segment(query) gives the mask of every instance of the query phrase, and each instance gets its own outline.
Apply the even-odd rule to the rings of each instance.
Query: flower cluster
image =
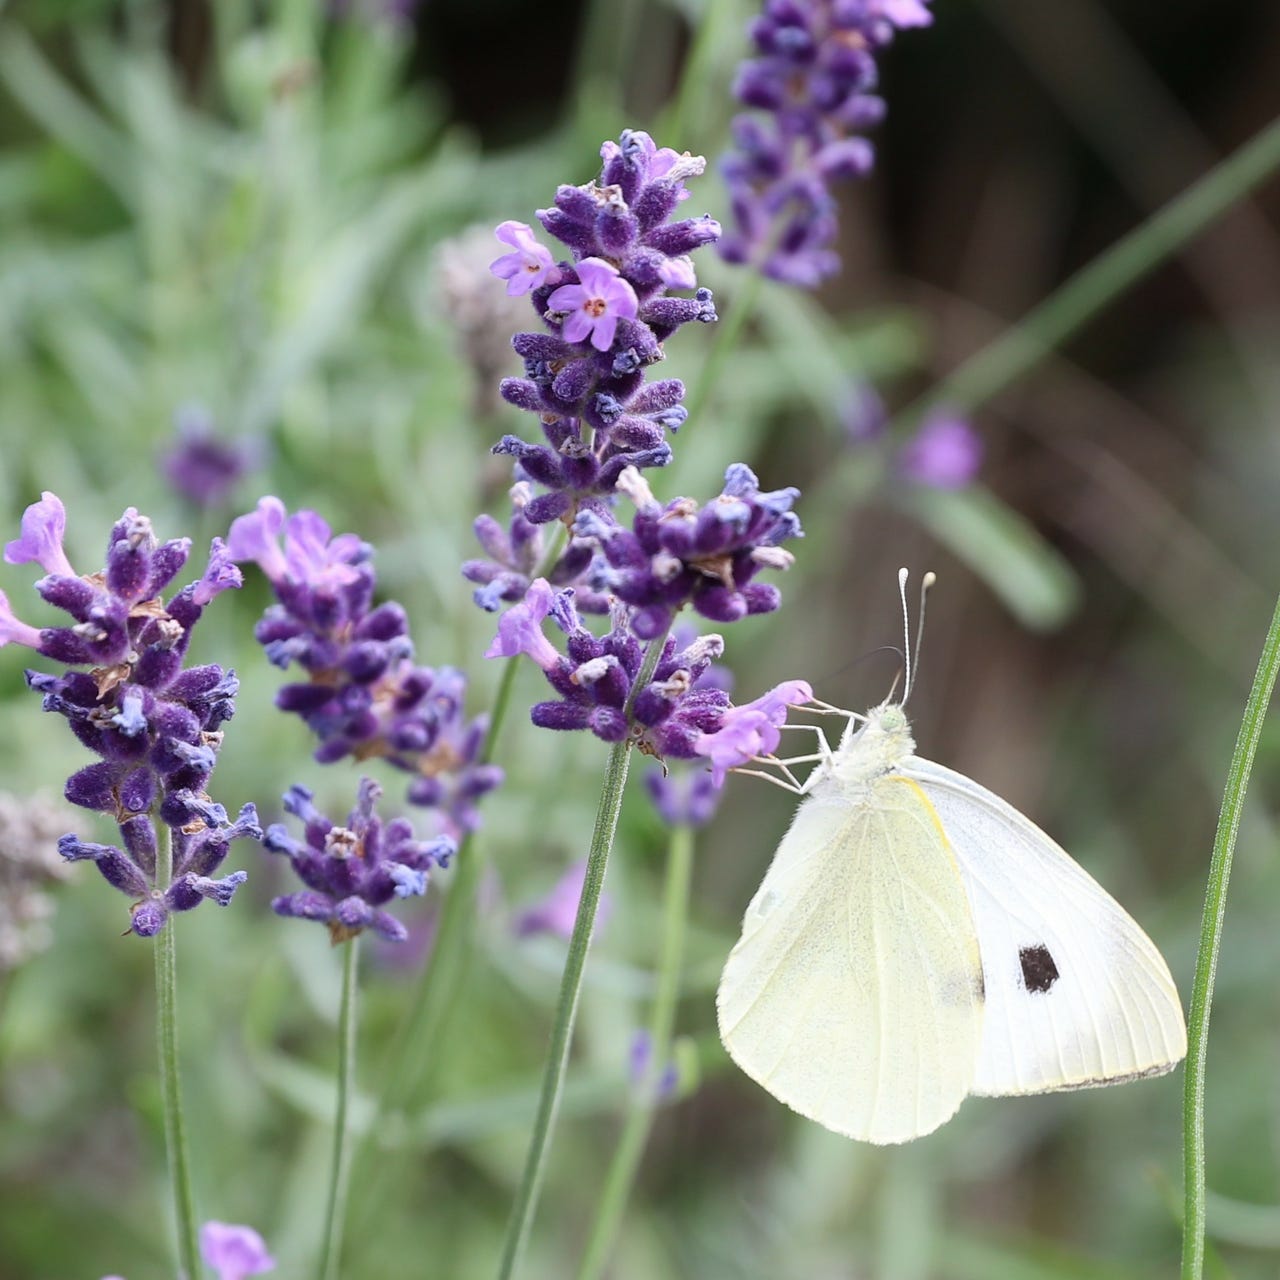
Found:
[[[709,324],[716,319],[711,291],[698,287],[690,253],[720,236],[719,224],[709,217],[671,218],[689,194],[684,182],[705,169],[704,159],[657,147],[647,133],[629,130],[602,147],[603,168],[598,182],[558,188],[553,207],[537,211],[542,228],[569,248],[573,260],[557,263],[526,224],[508,220],[497,228],[498,239],[511,249],[491,265],[512,296],[528,293],[546,332],[518,332],[511,343],[525,365],[525,377],[504,379],[499,390],[506,401],[537,416],[545,442],[533,443],[509,434],[493,450],[516,459],[516,480],[537,483],[545,492],[521,494],[518,521],[535,527],[559,519],[569,523],[584,506],[604,511],[624,469],[663,466],[672,458],[667,436],[685,421],[684,386],[678,379],[646,381],[646,369],[664,357],[662,343],[690,320]],[[527,575],[528,568],[492,550],[494,523],[486,518],[477,530],[495,565],[491,572],[473,562],[466,575],[482,585],[476,600],[487,609],[519,596],[510,576],[497,589],[491,585],[502,574]],[[555,578],[566,584],[591,562],[591,546],[574,539]],[[669,295],[668,289],[695,290],[692,299]]]
[[[394,601],[373,605],[376,583],[371,547],[350,533],[335,537],[319,514],[305,510],[289,515],[279,498],[262,498],[255,511],[234,520],[227,539],[228,555],[235,561],[255,561],[272,583],[278,603],[268,608],[254,631],[270,661],[284,669],[296,664],[308,678],[282,687],[275,700],[279,709],[299,715],[319,739],[315,758],[324,764],[349,756],[359,760],[380,758],[413,776],[407,797],[411,803],[436,810],[445,829],[460,836],[479,824],[476,800],[501,782],[502,771],[480,759],[487,723],[484,717],[464,720],[465,677],[457,669],[416,666],[405,610]]]
[[[123,846],[89,843],[72,834],[61,837],[58,850],[67,861],[92,860],[109,883],[134,898],[131,931],[145,937],[161,931],[170,912],[191,909],[207,898],[226,906],[245,873],[211,880],[234,838],[261,836],[252,804],[244,806],[235,822],[206,792],[222,741],[221,725],[233,715],[238,680],[215,664],[183,668],[192,629],[217,594],[242,582],[220,539],[214,539],[205,575],[164,601],[161,594],[187,563],[190,540],[157,541],[148,518],[130,507],[109,533],[105,568],[91,575],[76,575],[62,547],[66,509],[49,491],[23,513],[22,536],[6,545],[5,560],[12,564],[35,562],[47,572],[35,585],[43,600],[71,615],[74,625],[39,629],[17,620],[0,592],[0,643],[20,643],[71,669],[59,676],[27,670],[27,685],[43,695],[44,709],[63,715],[79,742],[102,759],[76,772],[65,784],[66,799],[84,808],[109,814],[118,825]],[[168,885],[157,882],[157,821],[173,831],[173,879]]]
[[[925,26],[933,20],[926,0],[768,0],[748,30],[757,54],[741,66],[734,94],[747,109],[733,121],[734,149],[722,160],[735,226],[720,243],[721,255],[730,262],[755,264],[765,275],[789,284],[812,288],[839,269],[839,257],[830,247],[837,233],[836,206],[829,184],[835,180],[866,175],[873,166],[874,148],[859,133],[884,118],[884,102],[873,93],[877,83],[876,55],[892,41],[896,29]]]
[[[683,497],[661,506],[638,471],[626,469],[618,485],[638,510],[630,530],[590,509],[580,512],[574,524],[575,531],[598,542],[605,565],[592,582],[632,609],[629,628],[642,640],[664,634],[685,603],[713,622],[730,623],[748,615],[775,611],[781,600],[777,587],[752,581],[761,568],[786,569],[794,559],[779,543],[802,534],[798,519],[791,509],[800,492],[793,488],[761,493],[756,475],[742,463],[728,467],[722,494],[702,507]]]
[[[600,182],[559,188],[554,207],[537,213],[544,228],[570,248],[574,263],[556,262],[526,224],[505,221],[496,234],[510,250],[491,265],[511,295],[528,294],[550,333],[518,333],[512,344],[525,361],[526,378],[504,380],[500,393],[512,404],[538,415],[546,443],[532,444],[509,435],[494,450],[517,458],[509,527],[486,515],[476,520],[476,534],[488,556],[463,565],[478,604],[491,611],[509,603],[487,657],[529,656],[540,666],[557,697],[532,707],[534,724],[556,730],[587,730],[608,743],[629,740],[661,759],[697,759],[732,707],[727,693],[704,677],[725,646],[719,634],[676,641],[670,631],[685,606],[722,625],[778,608],[778,588],[756,580],[761,569],[787,569],[794,558],[781,544],[800,535],[795,488],[765,492],[747,465],[730,465],[721,494],[702,505],[686,497],[659,503],[641,471],[670,461],[668,436],[685,421],[684,386],[677,381],[645,382],[645,368],[663,355],[661,343],[688,320],[715,320],[709,292],[698,288],[692,300],[668,296],[667,289],[696,289],[690,251],[719,237],[719,226],[708,217],[670,221],[687,192],[683,182],[703,170],[703,160],[658,148],[647,134],[629,131],[604,147]],[[568,536],[558,555],[542,528],[560,520]],[[582,615],[609,615],[609,631],[597,636],[582,623]],[[549,616],[566,637],[563,655],[541,629]],[[617,513],[619,496],[636,508],[628,525]]]
[[[284,809],[304,823],[304,840],[294,839],[282,824],[271,824],[262,840],[267,851],[285,855],[307,890],[275,898],[271,906],[278,915],[326,923],[335,946],[368,928],[390,942],[405,941],[409,933],[397,919],[381,908],[394,899],[425,894],[428,873],[434,866],[446,866],[457,845],[447,836],[424,842],[416,839],[411,824],[401,817],[384,824],[373,812],[382,788],[366,777],[360,783],[357,800],[345,826],[336,825],[314,807],[312,790],[297,784],[283,796]]]

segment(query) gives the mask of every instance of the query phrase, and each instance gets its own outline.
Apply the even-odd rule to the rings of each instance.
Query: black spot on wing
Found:
[[[1019,949],[1019,957],[1024,985],[1028,993],[1039,994],[1048,992],[1060,976],[1056,964],[1047,948],[1042,943]]]

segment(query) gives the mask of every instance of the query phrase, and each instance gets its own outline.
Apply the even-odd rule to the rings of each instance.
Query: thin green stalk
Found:
[[[437,931],[428,965],[424,966],[390,1058],[379,1114],[385,1106],[408,1100],[436,1062],[435,1050],[441,1026],[446,1025],[458,999],[470,950],[475,914],[475,901],[484,865],[470,833],[460,842],[452,886],[440,909]],[[480,764],[491,763],[506,720],[519,670],[518,659],[506,660],[492,704],[488,727],[478,755]],[[567,531],[559,525],[532,576],[546,577],[557,563],[567,540]],[[417,1071],[409,1070],[409,1062],[415,1059],[423,1064]]]
[[[574,927],[569,943],[533,1127],[523,1172],[508,1224],[499,1271],[500,1280],[508,1280],[516,1274],[532,1225],[544,1176],[549,1145],[563,1089],[584,971],[601,891],[618,822],[632,745],[630,737],[613,745],[609,753]],[[626,708],[629,719],[634,696],[650,682],[666,641],[667,632],[649,642],[641,667],[632,685]]]
[[[623,1127],[609,1167],[591,1231],[577,1275],[579,1280],[595,1280],[607,1265],[628,1202],[652,1126],[659,1100],[657,1088],[670,1057],[673,1030],[679,995],[693,863],[694,837],[692,827],[680,824],[672,829],[667,861],[663,916],[663,933],[654,1000],[649,1021],[649,1059],[642,1077],[630,1095]]]
[[[1188,1051],[1184,1079],[1183,1129],[1184,1133],[1184,1202],[1182,1280],[1199,1280],[1204,1270],[1206,1203],[1204,1113],[1209,1022],[1217,962],[1221,943],[1231,865],[1248,782],[1265,715],[1280,668],[1280,605],[1278,601],[1263,647],[1232,756],[1212,853],[1188,1025]]]
[[[342,1240],[347,1208],[351,1155],[349,1136],[349,1105],[354,1088],[358,1021],[357,1001],[358,987],[358,955],[359,939],[357,935],[344,942],[344,960],[338,1028],[339,1054],[332,1154],[323,1246],[317,1274],[321,1280],[339,1280]]]
[[[925,397],[920,398],[896,418],[899,425],[911,425],[928,407],[944,404],[962,412],[971,411],[1022,377],[1114,300],[1199,234],[1280,168],[1280,121],[1279,117],[1187,189],[1085,266],[1006,332],[959,366]]]
[[[196,1217],[190,1172],[187,1139],[181,1099],[178,1052],[175,922],[171,917],[154,939],[155,973],[157,1010],[157,1039],[167,1161],[172,1191],[177,1242],[178,1280],[195,1280],[201,1274],[198,1251]],[[158,842],[155,884],[161,893],[169,887],[172,877],[172,833],[167,825],[158,822]]]
[[[387,1161],[380,1159],[377,1168],[372,1167],[373,1152],[387,1116],[426,1092],[426,1084],[439,1061],[437,1050],[458,1003],[471,953],[476,911],[474,907],[485,864],[480,850],[468,832],[459,844],[451,889],[441,904],[430,957],[420,973],[406,1012],[401,1020],[386,1058],[373,1116],[359,1146],[359,1171],[355,1218],[360,1223],[377,1199],[377,1188],[388,1174]],[[491,709],[488,728],[477,758],[481,764],[491,764],[509,709],[519,668],[516,658],[505,661]],[[547,576],[558,560],[567,538],[562,525],[556,532],[532,576]]]
[[[741,290],[733,300],[727,319],[716,324],[715,336],[692,392],[685,404],[688,414],[683,432],[687,434],[690,424],[698,420],[722,374],[725,362],[737,341],[747,321],[754,312],[759,295],[763,278],[757,267],[743,268],[743,278]]]

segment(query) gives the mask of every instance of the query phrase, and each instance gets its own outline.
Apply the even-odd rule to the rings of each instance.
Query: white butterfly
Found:
[[[716,997],[721,1038],[736,1064],[777,1098],[835,1132],[873,1143],[898,1143],[928,1134],[954,1115],[966,1095],[1028,1094],[1116,1083],[1166,1073],[1186,1054],[1186,1033],[1181,1003],[1164,958],[1134,919],[1050,838],[1009,804],[967,777],[917,756],[903,705],[888,701],[849,722],[834,753],[820,733],[818,752],[814,772],[800,785],[783,764],[789,786],[805,796],[744,918],[741,936],[728,958]],[[914,677],[908,643],[905,703]]]

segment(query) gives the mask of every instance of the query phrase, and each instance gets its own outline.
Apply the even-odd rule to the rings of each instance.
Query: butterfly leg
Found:
[[[762,770],[748,769],[740,767],[731,768],[730,772],[740,775],[758,777],[780,787],[788,792],[799,795],[805,794],[804,786],[787,772],[788,781]]]

